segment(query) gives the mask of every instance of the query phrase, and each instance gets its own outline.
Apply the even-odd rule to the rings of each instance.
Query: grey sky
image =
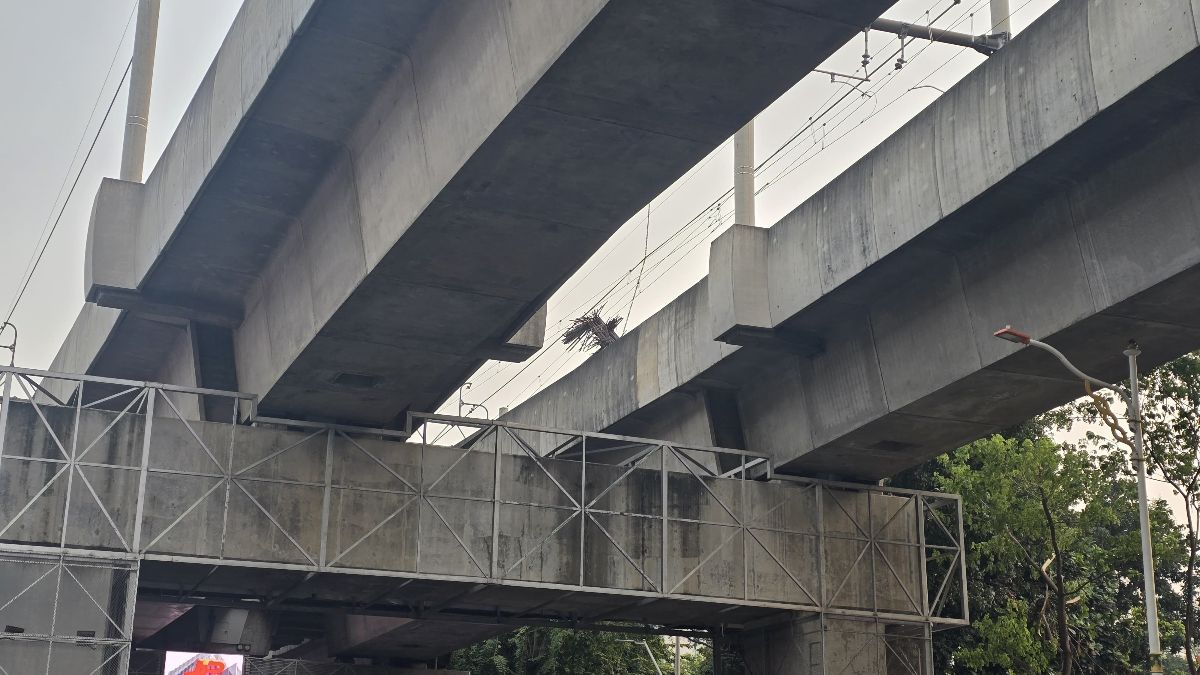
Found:
[[[137,0],[0,0],[0,16],[6,17],[0,35],[0,87],[7,99],[0,112],[0,228],[0,318],[7,313],[49,215],[69,167],[72,179],[127,63],[132,49],[132,25],[124,42],[117,46]],[[92,157],[14,320],[22,331],[18,362],[29,367],[47,367],[82,304],[82,264],[90,208],[101,178],[118,174],[126,102],[122,92]],[[155,163],[212,59],[242,0],[163,0],[148,145],[147,170]],[[69,166],[114,54],[118,56],[76,162]]]

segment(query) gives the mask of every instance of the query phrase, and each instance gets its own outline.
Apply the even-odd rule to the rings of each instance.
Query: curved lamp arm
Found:
[[[1073,374],[1080,379],[1093,384],[1101,388],[1106,388],[1114,391],[1128,404],[1130,400],[1130,396],[1121,385],[1109,383],[1084,373],[1068,360],[1064,354],[1054,347],[1044,342],[1033,339],[1028,335],[1014,329],[1010,325],[995,332],[994,337],[1019,344],[1029,345],[1043,350],[1055,356],[1059,362]]]

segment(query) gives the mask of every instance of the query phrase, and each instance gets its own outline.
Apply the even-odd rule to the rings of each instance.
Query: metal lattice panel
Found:
[[[118,675],[126,672],[131,642],[134,592],[136,588],[137,566],[133,561],[103,561],[91,558],[59,557],[0,553],[0,675],[24,675],[70,673],[82,675]]]
[[[664,599],[853,616],[962,625],[967,617],[960,500],[957,496],[773,476],[768,457],[752,452],[678,445],[650,439],[549,429],[466,418],[414,414],[408,432],[370,430],[255,417],[253,396],[0,367],[0,551],[239,566],[293,573],[340,574],[622,596],[633,603]],[[208,397],[233,399],[228,422],[197,421]]]

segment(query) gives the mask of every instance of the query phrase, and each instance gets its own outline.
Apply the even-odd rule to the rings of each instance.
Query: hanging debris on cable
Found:
[[[582,351],[605,348],[618,340],[616,329],[621,323],[623,319],[619,316],[611,318],[606,321],[601,317],[601,308],[572,320],[570,328],[563,334],[562,343]]]

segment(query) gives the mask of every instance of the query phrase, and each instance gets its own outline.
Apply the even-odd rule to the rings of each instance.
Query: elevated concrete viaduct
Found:
[[[1064,0],[870,154],[768,230],[735,226],[712,244],[709,276],[618,342],[512,411],[505,419],[743,447],[769,452],[782,472],[873,481],[1083,394],[1081,386],[1053,359],[991,338],[992,331],[1011,323],[1057,346],[1085,370],[1116,381],[1126,373],[1122,351],[1129,338],[1141,341],[1147,367],[1200,347],[1200,59],[1196,2],[1175,0],[1143,4]]]
[[[522,359],[542,345],[544,301],[620,224],[888,7],[892,0],[702,0],[459,1],[253,0],[246,2],[157,166],[144,185],[108,180],[96,196],[87,255],[87,305],[53,365],[53,369],[253,392],[271,414],[381,426],[402,424],[404,411],[433,409],[487,358]]]
[[[444,420],[474,427],[455,448],[403,441],[404,411],[434,407],[486,357],[522,358],[542,342],[538,313],[548,295],[627,217],[881,11],[887,2],[634,1],[525,3],[248,0],[159,165],[144,185],[108,181],[98,194],[89,237],[87,305],[54,365],[69,375],[0,367],[0,624],[9,673],[35,662],[45,673],[130,664],[132,645],[279,649],[298,659],[370,654],[419,660],[519,624],[597,626],[623,620],[671,631],[743,630],[752,664],[792,672],[928,672],[930,628],[967,621],[958,499],[832,480],[872,481],[1078,395],[1079,387],[1053,362],[989,337],[1010,322],[1060,347],[1084,368],[1117,379],[1127,338],[1140,339],[1148,366],[1200,346],[1200,0],[1155,0],[1153,7],[1109,0],[1065,0],[867,157],[770,229],[732,228],[713,244],[709,276],[634,331],[499,421]]]

